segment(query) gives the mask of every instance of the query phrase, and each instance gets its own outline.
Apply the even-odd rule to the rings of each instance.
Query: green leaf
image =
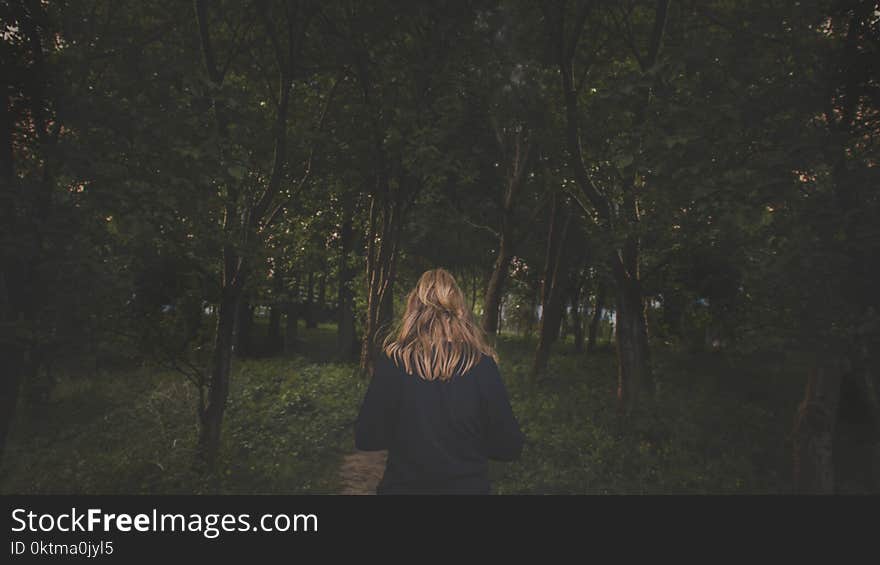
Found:
[[[616,157],[614,161],[616,166],[621,169],[625,168],[633,163],[634,159],[633,155],[623,154]]]
[[[239,165],[235,165],[228,168],[227,171],[231,176],[238,180],[243,179],[246,173],[245,167]]]

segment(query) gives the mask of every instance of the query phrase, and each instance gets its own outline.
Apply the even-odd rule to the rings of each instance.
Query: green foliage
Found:
[[[802,382],[802,363],[797,359],[731,358],[713,354],[696,356],[668,348],[655,348],[657,370],[662,380],[653,414],[642,414],[627,427],[618,427],[613,400],[616,387],[616,363],[610,350],[584,356],[561,351],[552,356],[546,379],[535,388],[527,382],[534,343],[516,338],[503,339],[500,348],[502,373],[512,397],[512,404],[528,439],[521,460],[513,463],[492,463],[490,468],[495,492],[502,494],[645,494],[782,493],[789,489],[790,445],[787,439]]]
[[[354,365],[314,362],[311,358],[287,357],[265,360],[241,360],[233,368],[221,454],[215,472],[205,474],[194,466],[197,428],[195,389],[177,374],[147,367],[89,377],[74,375],[61,379],[47,405],[21,411],[0,476],[0,493],[87,493],[91,494],[184,493],[327,493],[336,491],[336,470],[342,454],[352,448],[352,426],[366,383],[353,376]],[[309,337],[319,352],[333,336],[325,327],[310,331]]]
[[[46,413],[30,410],[22,414],[2,471],[2,493],[335,493],[340,456],[352,449],[352,426],[367,383],[353,376],[354,366],[319,360],[332,342],[332,326],[307,332],[313,356],[239,361],[234,368],[220,463],[215,473],[203,475],[192,464],[196,429],[194,390],[173,373],[142,369],[87,378],[66,379],[56,388]],[[546,379],[533,388],[527,378],[534,341],[502,336],[499,347],[502,373],[528,442],[519,462],[491,465],[491,477],[497,493],[758,493],[787,492],[790,452],[787,437],[802,382],[803,367],[799,359],[771,357],[730,358],[713,354],[690,356],[668,348],[656,351],[662,383],[654,416],[643,416],[630,427],[618,430],[613,409],[616,368],[611,351],[574,355],[565,343],[552,358]]]
[[[6,77],[0,182],[0,340],[13,354],[2,362],[22,369],[7,382],[49,402],[23,404],[3,479],[4,491],[226,492],[256,490],[314,492],[331,486],[318,476],[331,467],[357,394],[334,357],[334,337],[327,326],[310,358],[240,362],[234,370],[220,472],[204,477],[191,468],[198,391],[176,374],[129,367],[162,363],[202,385],[211,356],[223,275],[245,264],[244,295],[255,310],[291,311],[320,299],[329,321],[340,285],[351,292],[360,323],[369,298],[363,268],[372,222],[387,222],[397,241],[393,305],[399,314],[405,291],[424,269],[443,265],[455,273],[478,313],[503,227],[507,227],[512,255],[502,331],[528,333],[535,327],[547,244],[547,195],[559,190],[584,201],[571,175],[560,78],[548,31],[548,4],[520,1],[374,3],[304,2],[293,38],[286,36],[282,2],[212,2],[207,21],[222,80],[208,78],[192,3],[136,2],[121,10],[108,2],[9,2],[1,10],[9,22],[0,56]],[[498,469],[501,492],[774,491],[784,482],[769,454],[784,437],[782,412],[797,403],[788,382],[754,380],[750,372],[789,373],[763,361],[828,349],[877,381],[880,345],[878,178],[878,21],[871,2],[672,2],[656,64],[642,65],[653,29],[655,2],[589,2],[573,61],[582,158],[616,221],[602,230],[586,202],[569,230],[563,278],[583,275],[582,303],[605,284],[607,311],[615,307],[605,259],[631,234],[639,237],[637,264],[664,387],[654,417],[618,433],[612,422],[614,367],[609,356],[571,358],[568,344],[557,344],[546,385],[534,391],[522,388],[530,343],[504,343],[514,398],[536,439],[521,463]],[[258,207],[273,170],[281,76],[270,30],[276,22],[281,45],[294,41],[290,99],[275,195]],[[520,189],[506,202],[512,162],[526,140],[535,151]],[[577,5],[562,3],[565,35],[574,33]],[[770,395],[772,382],[786,392],[771,404],[736,394]],[[340,261],[343,222],[352,227],[347,256]],[[727,357],[704,356],[705,349],[720,349]]]

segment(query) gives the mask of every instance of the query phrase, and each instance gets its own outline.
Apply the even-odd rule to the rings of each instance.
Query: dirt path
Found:
[[[387,452],[383,451],[355,451],[345,457],[339,471],[343,486],[339,494],[352,495],[374,495],[376,487],[381,479],[384,471]]]

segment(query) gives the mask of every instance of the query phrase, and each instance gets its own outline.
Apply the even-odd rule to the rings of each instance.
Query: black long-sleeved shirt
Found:
[[[377,489],[377,494],[432,493],[462,493],[487,494],[490,490],[488,478],[488,459],[507,461],[515,460],[521,454],[524,438],[510,405],[508,394],[495,361],[491,357],[483,355],[477,365],[464,374],[457,373],[447,381],[429,381],[407,373],[384,355],[380,355],[375,364],[375,371],[362,404],[355,428],[356,448],[363,450],[389,450],[384,476]]]

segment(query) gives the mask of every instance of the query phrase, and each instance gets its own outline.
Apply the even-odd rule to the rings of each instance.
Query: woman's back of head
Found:
[[[383,349],[390,359],[408,373],[415,374],[426,380],[449,379],[457,373],[465,373],[477,364],[484,354],[498,360],[495,351],[489,344],[481,328],[477,325],[460,289],[451,273],[441,268],[425,271],[407,298],[406,309],[398,324],[398,328],[386,338]]]

